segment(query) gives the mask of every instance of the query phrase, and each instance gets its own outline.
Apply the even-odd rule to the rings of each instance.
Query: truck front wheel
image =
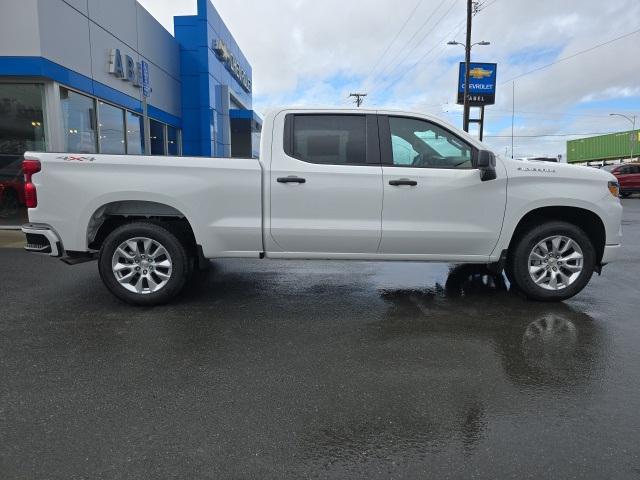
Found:
[[[190,258],[184,245],[174,233],[160,225],[146,222],[137,222],[120,226],[107,236],[101,248],[98,262],[100,275],[105,285],[116,297],[130,304],[145,306],[151,306],[166,303],[179,293],[184,286],[189,273]]]
[[[509,263],[513,281],[528,298],[540,301],[560,301],[565,300],[577,294],[587,285],[594,271],[596,260],[595,248],[582,229],[570,223],[558,221],[551,221],[533,227],[520,236],[510,253]]]

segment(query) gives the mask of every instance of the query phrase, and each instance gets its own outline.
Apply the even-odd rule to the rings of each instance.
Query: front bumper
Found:
[[[36,253],[47,254],[53,257],[61,257],[63,253],[62,242],[54,230],[49,225],[29,224],[24,224],[21,229],[26,237],[25,251]]]
[[[602,266],[618,259],[620,254],[621,248],[621,244],[615,245],[607,245],[605,246],[601,262]]]

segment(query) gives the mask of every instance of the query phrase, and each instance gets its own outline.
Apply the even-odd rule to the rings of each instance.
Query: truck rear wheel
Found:
[[[534,227],[524,233],[518,240],[510,254],[509,264],[514,283],[528,298],[540,301],[560,301],[565,300],[577,294],[587,285],[594,271],[596,260],[595,248],[582,229],[570,223],[558,221],[550,221]]]
[[[160,305],[169,301],[182,290],[189,274],[189,267],[191,260],[184,245],[174,233],[160,225],[146,222],[137,222],[120,226],[107,236],[101,248],[98,262],[100,275],[106,287],[118,298],[130,304],[144,306]]]

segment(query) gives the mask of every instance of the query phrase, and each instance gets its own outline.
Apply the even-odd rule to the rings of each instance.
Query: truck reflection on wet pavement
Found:
[[[1,250],[3,307],[0,317],[0,467],[5,478],[171,478],[630,478],[639,476],[640,340],[637,307],[640,248],[640,201],[625,201],[625,244],[622,263],[610,266],[571,302],[546,304],[526,301],[501,278],[481,267],[390,263],[217,261],[175,304],[157,308],[133,308],[118,302],[102,287],[93,263],[73,267],[13,250]]]

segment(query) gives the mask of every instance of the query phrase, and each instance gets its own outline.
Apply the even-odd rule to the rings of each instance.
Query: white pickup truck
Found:
[[[73,264],[97,258],[102,281],[113,294],[131,304],[154,305],[169,301],[182,289],[192,272],[212,259],[229,257],[283,259],[418,261],[488,264],[497,271],[504,269],[510,282],[534,300],[563,300],[579,293],[602,266],[615,258],[620,248],[622,210],[615,177],[605,171],[556,163],[518,161],[497,157],[473,137],[431,116],[398,111],[316,109],[281,109],[265,115],[260,159],[168,157],[26,152],[24,162],[25,196],[29,209],[29,224],[23,226],[28,251],[45,253]]]

